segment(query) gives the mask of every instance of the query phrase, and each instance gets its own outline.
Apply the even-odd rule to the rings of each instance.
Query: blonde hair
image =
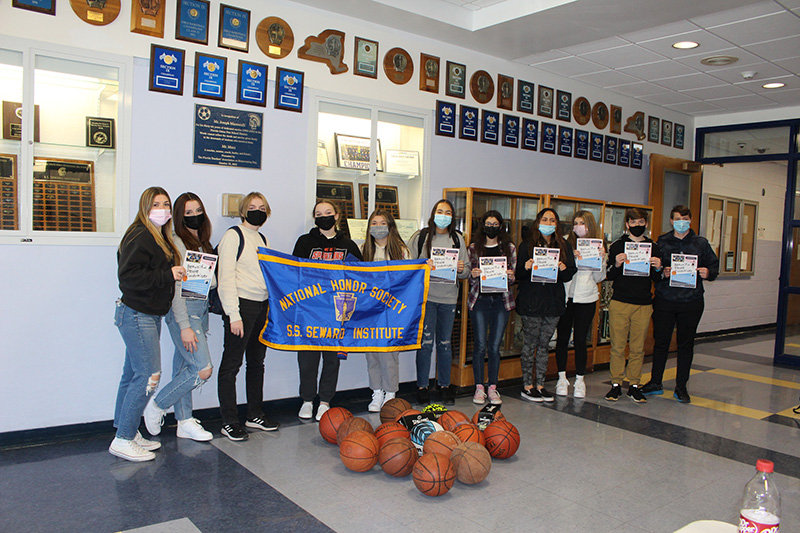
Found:
[[[255,198],[261,199],[265,206],[265,211],[268,219],[271,214],[271,209],[269,204],[266,198],[262,193],[253,191],[248,194],[240,201],[239,208],[239,214],[242,221],[245,221],[249,205],[251,201]]]
[[[590,211],[582,210],[576,212],[573,216],[571,220],[573,227],[576,219],[578,218],[582,218],[586,227],[587,231],[584,238],[588,238],[595,239],[604,237],[600,233],[599,228],[593,215]],[[567,237],[567,241],[572,245],[573,249],[577,249],[577,236],[572,230]]]
[[[144,226],[153,237],[160,248],[164,251],[166,258],[174,263],[180,261],[179,253],[171,237],[172,233],[172,219],[159,228],[149,218],[149,214],[151,210],[156,196],[161,195],[166,196],[171,208],[171,201],[169,195],[166,190],[160,187],[150,187],[143,192],[140,198],[138,211],[134,220],[127,230],[121,242],[120,247],[124,243],[132,230],[138,225]]]

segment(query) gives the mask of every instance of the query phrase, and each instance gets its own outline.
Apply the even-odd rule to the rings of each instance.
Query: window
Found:
[[[754,273],[754,268],[758,207],[758,203],[744,200],[713,195],[706,195],[706,218],[700,222],[703,226],[703,234],[708,240],[715,254],[720,258],[720,275],[750,275]]]

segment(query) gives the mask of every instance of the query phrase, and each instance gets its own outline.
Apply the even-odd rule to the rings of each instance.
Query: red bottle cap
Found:
[[[758,471],[768,473],[773,473],[774,469],[774,463],[771,461],[763,459],[759,459],[756,466]]]

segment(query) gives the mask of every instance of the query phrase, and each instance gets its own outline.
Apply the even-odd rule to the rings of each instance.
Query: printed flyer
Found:
[[[648,276],[650,272],[650,265],[649,261],[651,257],[652,249],[652,243],[646,242],[625,242],[625,248],[624,252],[627,258],[623,266],[623,276]]]
[[[531,282],[556,283],[558,274],[558,267],[560,255],[560,250],[558,249],[535,247],[533,255],[533,265],[531,271]]]
[[[480,257],[480,289],[482,293],[488,293],[507,292],[508,288],[507,267],[507,257]]]
[[[694,255],[678,254],[671,254],[671,262],[670,287],[691,288],[695,288],[697,281],[697,272],[698,256]]]
[[[602,271],[602,257],[603,243],[602,239],[585,239],[579,238],[577,241],[576,265],[579,271]]]
[[[446,283],[456,283],[458,260],[458,249],[433,247],[431,250],[431,258],[433,262],[433,267],[431,271],[430,278],[431,282]]]
[[[181,283],[181,297],[191,299],[207,299],[213,277],[218,256],[204,253],[187,250],[184,258],[183,265],[187,271]]]

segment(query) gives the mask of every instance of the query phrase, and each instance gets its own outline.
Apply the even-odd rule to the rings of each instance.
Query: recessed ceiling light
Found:
[[[739,57],[720,55],[722,56],[712,56],[704,58],[700,61],[703,64],[709,66],[724,66],[732,64],[738,61]]]
[[[691,49],[695,48],[699,46],[699,43],[691,41],[680,41],[682,42],[677,42],[673,44],[672,45],[673,48],[680,49]]]
[[[770,82],[772,83],[767,83],[762,85],[763,88],[768,89],[776,89],[781,88],[785,86],[785,83],[779,82]]]

